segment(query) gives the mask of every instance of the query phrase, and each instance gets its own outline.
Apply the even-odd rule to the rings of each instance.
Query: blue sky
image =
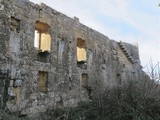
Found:
[[[75,16],[79,18],[81,23],[86,25],[104,34],[110,38],[111,39],[113,39],[117,41],[124,41],[129,43],[133,43],[138,42],[139,49],[140,53],[141,64],[145,67],[149,62],[150,58],[151,59],[156,63],[160,61],[160,6],[157,5],[160,3],[160,0],[29,0],[35,3],[40,3],[42,2],[56,10],[61,12],[69,16],[69,17],[73,17]]]

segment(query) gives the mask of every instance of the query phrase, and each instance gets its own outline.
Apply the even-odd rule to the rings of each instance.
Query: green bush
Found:
[[[26,117],[21,118],[23,117],[18,117],[20,116],[16,113],[13,113],[3,112],[3,110],[0,110],[0,120],[30,120]]]

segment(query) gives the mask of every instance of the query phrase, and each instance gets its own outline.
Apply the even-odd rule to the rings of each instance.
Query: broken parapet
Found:
[[[139,49],[134,47],[138,47],[137,46],[133,46],[133,45],[121,42],[118,42],[119,45],[122,50],[126,56],[133,64],[138,62],[139,60],[139,54],[137,50]]]

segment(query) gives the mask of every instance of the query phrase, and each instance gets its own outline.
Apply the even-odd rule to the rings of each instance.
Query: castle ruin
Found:
[[[101,84],[100,88],[104,89],[108,87],[119,85],[126,81],[128,77],[135,78],[142,73],[140,62],[138,47],[127,43],[111,40],[106,36],[80,23],[78,17],[71,18],[49,7],[42,3],[41,5],[35,4],[27,0],[0,0],[0,108],[4,109],[6,107],[11,111],[21,111],[22,114],[28,114],[42,112],[51,107],[56,107],[75,106],[80,101],[92,100],[92,93],[94,90],[94,86]]]

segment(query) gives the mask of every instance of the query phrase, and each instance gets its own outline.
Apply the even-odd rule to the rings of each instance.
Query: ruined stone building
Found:
[[[43,4],[39,5],[33,3],[28,0],[0,0],[0,108],[6,107],[12,111],[20,111],[24,114],[42,112],[51,107],[56,107],[75,106],[80,101],[84,101],[90,99],[96,85],[102,85],[98,87],[103,89],[117,85],[119,85],[129,77],[135,77],[140,74],[141,68],[137,46],[122,42],[118,42],[111,40],[106,36],[80,23],[78,17],[71,18]]]

